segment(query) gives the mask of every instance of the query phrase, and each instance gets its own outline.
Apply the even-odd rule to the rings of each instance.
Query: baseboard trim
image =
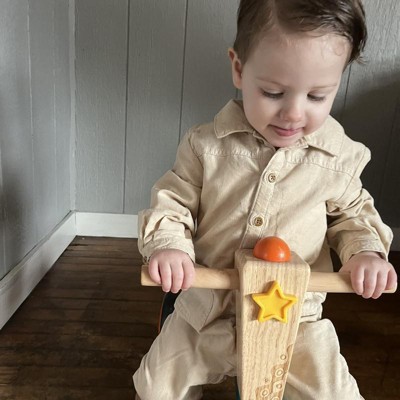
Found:
[[[76,212],[76,229],[77,235],[82,236],[109,237],[134,238],[138,238],[137,223],[138,219],[137,215],[123,214],[77,212]]]
[[[76,235],[76,230],[75,213],[72,212],[45,238],[32,250],[25,256],[23,260],[12,269],[0,282],[0,329],[1,329],[48,271],[54,264]]]
[[[18,263],[4,278],[0,280],[0,329],[1,329],[49,270],[54,264],[76,236],[91,236],[118,237],[137,238],[137,215],[76,212],[72,211],[62,222]]]

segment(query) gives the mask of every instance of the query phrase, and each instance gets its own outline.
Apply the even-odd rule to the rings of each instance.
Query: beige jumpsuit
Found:
[[[393,233],[382,221],[374,206],[370,195],[362,186],[360,175],[370,158],[370,152],[365,146],[348,138],[338,122],[330,116],[319,130],[304,137],[291,147],[276,149],[251,127],[245,117],[241,101],[230,101],[216,116],[213,123],[193,127],[182,140],[173,169],[165,174],[152,188],[151,208],[139,213],[139,248],[146,261],[156,249],[176,248],[186,252],[199,264],[216,268],[232,268],[235,249],[252,248],[260,238],[272,235],[281,237],[297,253],[310,264],[312,271],[332,271],[330,248],[335,250],[344,264],[352,255],[364,251],[376,251],[387,257]],[[175,311],[165,324],[134,376],[135,387],[142,400],[168,399],[172,400],[201,399],[201,384],[220,382],[224,377],[236,375],[235,324],[233,297],[231,292],[193,288],[179,295]],[[302,318],[288,375],[285,399],[349,400],[362,398],[340,352],[337,336],[331,322],[321,318],[322,304],[326,295],[319,293],[307,293],[302,312]]]

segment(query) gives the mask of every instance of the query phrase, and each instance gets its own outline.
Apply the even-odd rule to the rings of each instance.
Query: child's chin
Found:
[[[289,138],[271,138],[273,139],[269,140],[269,143],[275,147],[277,147],[282,148],[291,146],[296,143],[299,138],[300,137],[293,137]]]

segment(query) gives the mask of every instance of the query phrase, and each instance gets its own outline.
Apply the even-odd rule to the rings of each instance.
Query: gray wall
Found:
[[[172,166],[181,133],[194,123],[207,121],[230,98],[237,94],[230,81],[227,48],[234,35],[237,0],[166,0],[76,0],[76,74],[77,96],[77,190],[76,205],[78,210],[135,214],[148,205],[151,185],[166,170]]]
[[[56,226],[71,209],[70,173],[71,169],[71,114],[69,38],[69,1],[45,0],[0,0],[0,201],[0,279],[16,264],[43,238]]]
[[[227,50],[234,38],[237,0],[169,0],[76,0],[77,164],[77,193],[76,204],[78,210],[137,214],[139,210],[148,206],[151,185],[173,162],[177,145],[183,132],[193,124],[208,121],[228,99],[237,95],[231,83]],[[369,41],[366,53],[366,65],[354,65],[346,72],[332,113],[343,123],[350,136],[367,144],[373,152],[373,159],[364,174],[365,185],[373,194],[384,219],[393,227],[400,227],[400,156],[400,13],[400,2],[396,0],[365,0],[368,17]]]
[[[53,229],[72,208],[83,211],[137,214],[139,210],[148,206],[151,185],[173,162],[177,145],[184,131],[193,124],[210,120],[218,109],[230,98],[238,95],[231,84],[227,48],[233,43],[237,0],[0,0],[0,180],[0,277],[4,275]],[[384,218],[392,227],[400,227],[400,156],[400,3],[396,0],[366,0],[370,37],[365,66],[355,65],[346,73],[333,111],[353,138],[363,141],[372,149],[374,156],[364,175],[365,185],[374,195]],[[70,69],[70,33],[74,17],[76,21],[76,72]],[[76,110],[76,156],[71,152],[71,144],[75,147],[74,120]],[[76,73],[76,100],[74,81],[69,78]]]

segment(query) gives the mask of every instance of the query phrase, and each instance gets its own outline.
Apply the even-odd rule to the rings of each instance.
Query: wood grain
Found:
[[[283,395],[301,314],[301,308],[309,280],[310,268],[301,258],[293,255],[291,261],[284,263],[269,263],[258,259],[251,255],[251,250],[237,250],[235,258],[235,265],[239,272],[240,278],[240,288],[236,296],[238,371],[238,381],[241,397],[245,399],[255,399],[260,400],[267,397],[281,400]],[[296,295],[297,301],[287,313],[287,322],[285,323],[273,319],[263,322],[257,320],[258,307],[250,296],[255,293],[266,293],[274,281],[278,282],[284,294]]]

